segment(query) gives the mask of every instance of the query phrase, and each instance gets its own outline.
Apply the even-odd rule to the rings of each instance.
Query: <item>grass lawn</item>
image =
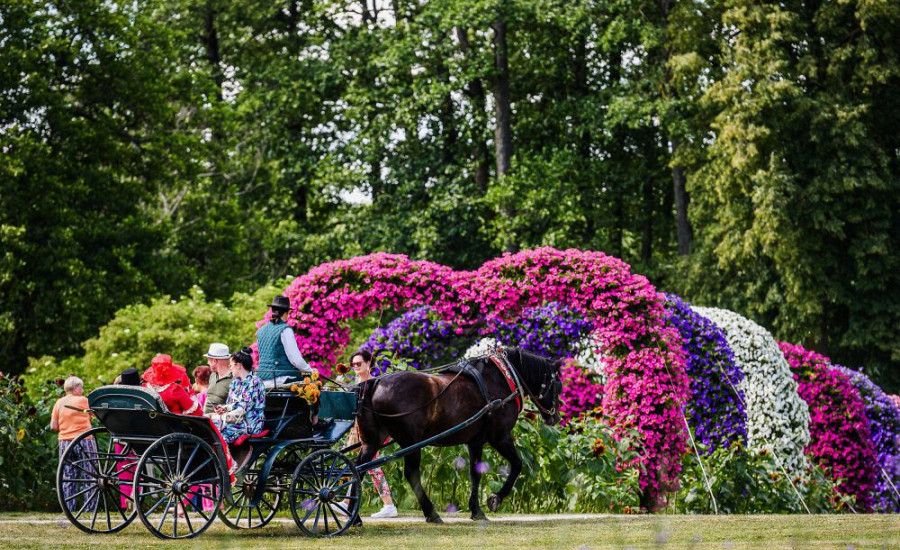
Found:
[[[224,549],[245,548],[288,549],[305,548],[328,549],[426,548],[433,550],[456,548],[515,548],[523,550],[534,548],[615,549],[633,548],[726,549],[758,548],[767,550],[790,549],[900,549],[900,516],[896,515],[670,516],[598,516],[585,519],[552,519],[537,521],[516,521],[515,516],[484,524],[461,520],[436,527],[413,517],[397,520],[370,521],[363,527],[335,539],[312,539],[303,537],[292,523],[274,523],[260,531],[233,531],[218,522],[202,535],[189,541],[162,541],[150,535],[138,521],[116,535],[87,535],[71,526],[59,515],[3,514],[0,518],[0,549],[92,548],[132,550],[138,548],[177,548]],[[28,519],[40,520],[44,523],[13,523]]]

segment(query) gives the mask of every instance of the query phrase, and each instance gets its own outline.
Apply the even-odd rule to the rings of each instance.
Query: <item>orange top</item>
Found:
[[[88,398],[84,396],[67,395],[59,399],[54,406],[52,413],[52,419],[57,421],[59,426],[59,434],[58,439],[61,441],[73,440],[82,433],[91,429],[91,418],[89,414],[66,407],[66,405],[84,410],[89,408]]]

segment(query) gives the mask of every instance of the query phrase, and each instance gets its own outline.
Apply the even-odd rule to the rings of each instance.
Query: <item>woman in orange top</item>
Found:
[[[83,394],[83,382],[79,377],[71,376],[64,381],[65,396],[56,401],[52,411],[50,429],[59,432],[59,456],[60,460],[74,439],[91,428],[91,415],[86,411],[89,407],[87,398]],[[93,472],[93,458],[97,456],[96,442],[92,438],[85,438],[70,452],[74,453],[69,461],[65,462],[63,479],[78,479],[84,477],[83,473],[74,465],[77,464]],[[69,510],[78,510],[77,500],[85,501],[85,510],[92,510],[96,504],[97,492],[81,489],[82,482],[64,482],[62,487],[63,497]]]
[[[156,390],[171,413],[198,416],[202,416],[202,409],[197,402],[187,392],[182,385],[182,373],[173,363],[170,355],[160,354],[153,358],[150,368],[141,375],[145,382],[144,386]]]

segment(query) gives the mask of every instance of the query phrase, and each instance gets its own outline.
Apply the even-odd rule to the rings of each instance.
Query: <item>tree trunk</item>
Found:
[[[508,174],[511,168],[512,143],[511,130],[511,106],[510,83],[507,42],[507,27],[502,15],[497,18],[493,26],[494,32],[494,67],[496,71],[493,81],[493,89],[495,113],[495,141],[496,165],[498,180]]]
[[[653,229],[654,215],[653,192],[653,186],[652,181],[648,180],[643,182],[643,199],[644,215],[642,236],[641,257],[645,265],[650,263],[652,255]]]
[[[219,101],[222,101],[222,91],[224,79],[221,67],[221,59],[219,41],[216,26],[216,11],[211,2],[207,2],[205,6],[204,15],[204,44],[206,52],[206,56],[211,68],[214,80],[216,84],[216,96]]]
[[[692,229],[688,217],[689,196],[686,190],[686,179],[683,168],[678,165],[672,166],[672,175],[676,216],[676,226],[678,247],[679,255],[685,256],[690,254],[692,243]],[[674,156],[680,144],[679,140],[673,138],[672,143],[672,155]]]
[[[486,194],[489,181],[489,154],[487,142],[479,137],[479,130],[473,131],[475,143],[472,152],[475,162],[475,182],[482,195]],[[472,103],[473,111],[475,112],[474,123],[477,129],[478,122],[482,119],[486,109],[486,93],[485,88],[480,78],[474,78],[466,85],[465,92]],[[460,27],[455,27],[456,35],[464,55],[469,56],[471,51],[467,29]]]

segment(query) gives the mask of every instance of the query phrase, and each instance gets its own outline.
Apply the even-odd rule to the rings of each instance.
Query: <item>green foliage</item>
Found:
[[[68,358],[58,361],[48,356],[33,360],[27,374],[30,384],[71,374],[84,378],[86,389],[111,382],[123,370],[129,368],[146,369],[156,354],[165,353],[172,355],[174,361],[186,367],[190,373],[194,366],[207,363],[203,355],[212,341],[226,343],[232,351],[255,342],[256,323],[264,314],[273,296],[279,293],[288,282],[282,280],[279,284],[264,287],[252,294],[235,293],[227,305],[218,300],[209,300],[204,292],[195,286],[189,294],[176,301],[167,296],[154,300],[148,305],[129,306],[119,311],[114,319],[101,329],[97,337],[85,342],[86,353],[83,358]]]
[[[571,423],[563,429],[548,426],[537,420],[520,419],[513,432],[524,468],[509,497],[504,502],[500,510],[513,513],[620,512],[639,508],[638,470],[624,466],[633,458],[626,441],[616,442],[610,437],[600,421],[591,418]],[[422,454],[422,473],[423,485],[439,511],[452,507],[466,514],[470,489],[468,455],[463,446],[442,448],[426,448]],[[499,490],[506,478],[507,462],[487,446],[483,461],[489,470],[482,478],[480,501],[483,507],[489,494]],[[402,462],[384,467],[393,498],[404,508],[417,508],[418,504],[402,474]],[[378,504],[378,498],[373,489],[365,491],[369,505]]]
[[[49,382],[27,391],[22,377],[9,377],[0,372],[0,511],[52,510],[56,507],[55,481],[58,449],[57,435],[49,430],[50,418],[55,400],[65,393],[56,383]]]
[[[670,506],[671,512],[712,514],[715,510],[710,495],[710,490],[715,497],[718,513],[732,514],[801,513],[827,513],[852,510],[853,498],[842,495],[836,491],[836,483],[817,466],[812,466],[802,475],[790,479],[778,465],[778,461],[771,452],[765,449],[754,451],[746,449],[742,444],[735,442],[731,446],[719,449],[708,455],[704,454],[701,444],[701,458],[694,454],[685,455],[679,490]]]

